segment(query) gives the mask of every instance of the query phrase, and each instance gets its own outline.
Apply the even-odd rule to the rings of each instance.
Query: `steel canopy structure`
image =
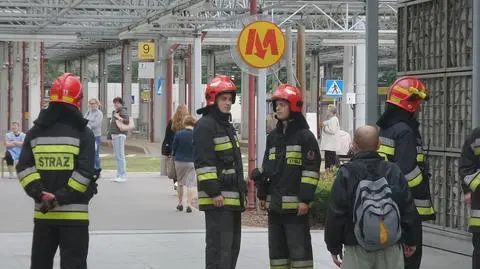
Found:
[[[241,27],[241,19],[249,16],[249,0],[62,0],[4,0],[0,5],[0,41],[45,41],[46,58],[58,60],[74,60],[84,56],[95,55],[99,49],[109,50],[118,47],[122,39],[132,41],[162,37],[168,38],[170,43],[184,45],[191,44],[194,36],[202,32],[207,33],[202,46],[207,50],[216,50],[218,45],[227,45],[231,43],[233,36]],[[258,0],[258,4],[260,12],[267,15],[284,27],[292,27],[294,32],[297,24],[306,25],[307,49],[312,50],[325,46],[337,46],[365,44],[365,0],[322,1],[324,0]],[[379,45],[384,46],[394,46],[396,41],[397,13],[397,1],[379,0]]]

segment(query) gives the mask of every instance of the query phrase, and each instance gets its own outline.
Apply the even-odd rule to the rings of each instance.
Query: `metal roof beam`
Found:
[[[147,6],[147,5],[143,6],[127,5],[114,5],[96,4],[91,3],[87,4],[80,4],[75,7],[77,9],[93,10],[96,9],[107,9],[111,11],[132,10],[164,10],[166,5],[159,6],[151,5]],[[71,6],[67,4],[55,4],[47,3],[43,4],[27,3],[24,1],[17,3],[4,3],[0,4],[0,9],[5,8],[20,8],[18,9],[25,8],[68,8]],[[153,1],[154,2],[163,2],[158,0]]]
[[[38,35],[24,34],[0,33],[0,41],[12,41],[16,42],[31,41],[48,41],[69,42],[77,42],[77,36],[75,35]]]

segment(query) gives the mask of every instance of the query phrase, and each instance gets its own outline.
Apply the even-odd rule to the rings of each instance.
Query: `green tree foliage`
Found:
[[[63,62],[53,61],[47,61],[45,65],[45,83],[46,85],[50,85],[53,81],[65,71],[65,66]]]

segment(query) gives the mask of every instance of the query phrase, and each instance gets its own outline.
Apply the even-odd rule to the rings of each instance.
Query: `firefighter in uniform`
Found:
[[[239,142],[234,127],[230,122],[231,114],[231,105],[235,102],[236,88],[230,77],[223,75],[218,75],[207,85],[205,95],[207,106],[198,110],[197,113],[203,115],[196,124],[193,135],[194,151],[194,162],[198,183],[198,202],[200,210],[205,211],[206,229],[206,269],[235,269],[240,249],[241,237],[241,213],[244,209],[244,204],[246,185],[243,174],[243,169]]]
[[[50,102],[48,108],[41,111],[32,128],[27,132],[22,151],[16,168],[18,177],[21,185],[29,196],[35,201],[34,216],[34,225],[31,262],[31,269],[52,269],[54,257],[58,247],[60,247],[61,269],[86,269],[89,239],[88,228],[89,221],[88,214],[88,205],[90,200],[96,192],[96,180],[100,171],[94,169],[95,151],[95,138],[91,130],[87,126],[87,122],[79,110],[83,96],[81,83],[79,78],[69,73],[61,75],[52,85],[50,92]]]
[[[261,206],[268,211],[269,237],[269,248],[270,268],[275,269],[303,268],[304,269],[313,268],[313,257],[309,221],[309,203],[313,201],[316,188],[319,181],[319,174],[321,159],[317,140],[309,129],[308,123],[302,113],[303,98],[300,90],[294,86],[282,83],[274,92],[271,99],[278,120],[276,128],[268,134],[262,168],[256,168],[251,172],[257,188],[257,196],[261,202]]]
[[[474,248],[472,258],[472,268],[476,269],[480,268],[480,188],[477,188],[480,184],[480,128],[476,128],[472,132],[463,145],[461,156],[459,163],[459,173],[462,180],[462,187],[465,198],[465,202],[471,204],[471,212],[470,225],[469,229],[473,236],[472,240]]]
[[[435,212],[432,205],[429,184],[429,179],[430,175],[428,165],[425,161],[425,156],[423,152],[422,141],[419,130],[419,124],[417,118],[421,102],[428,99],[428,95],[427,90],[421,81],[413,77],[401,77],[392,84],[388,91],[385,111],[376,124],[380,127],[380,139],[381,145],[378,151],[385,159],[396,163],[401,169],[404,174],[414,198],[414,202],[422,221],[435,220]],[[422,253],[422,248],[420,244],[413,255],[405,259],[405,269],[416,269],[420,268]]]

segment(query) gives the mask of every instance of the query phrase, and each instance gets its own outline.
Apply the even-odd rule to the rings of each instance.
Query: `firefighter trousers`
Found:
[[[474,249],[473,251],[472,260],[472,269],[476,269],[480,268],[480,232],[474,232],[473,234],[472,241]]]
[[[313,257],[309,221],[309,215],[299,216],[295,214],[281,214],[269,212],[268,217],[268,236],[269,246],[270,268],[281,269],[299,268],[306,269],[313,269]]]
[[[222,209],[214,210],[205,211],[206,231],[206,269],[235,269],[240,250],[241,240],[241,212],[237,211],[229,211]]]
[[[54,257],[58,247],[60,248],[60,269],[87,269],[87,260],[89,240],[88,226],[65,226],[55,225],[35,224],[34,229],[32,246],[31,265],[30,269],[52,269],[53,265]]]
[[[406,256],[405,259],[405,261],[404,259],[405,265],[405,269],[419,269],[421,264],[422,256],[422,251],[423,237],[423,233],[421,233],[420,242],[420,243],[417,247],[416,245],[416,250],[413,255],[407,258]]]

